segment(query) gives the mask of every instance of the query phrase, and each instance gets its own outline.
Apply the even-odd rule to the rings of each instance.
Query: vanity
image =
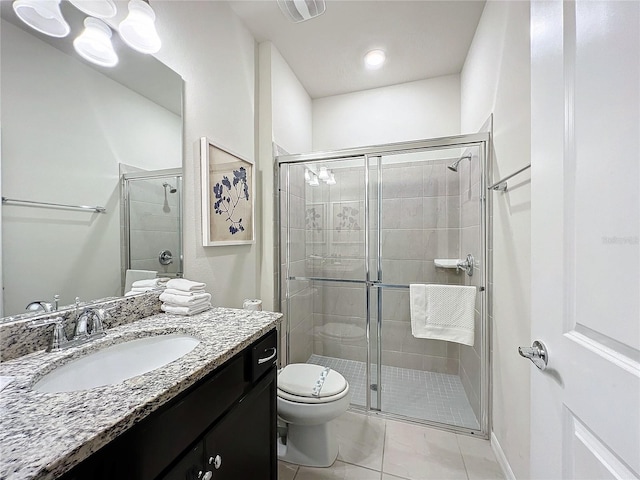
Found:
[[[107,330],[107,335],[88,344],[56,352],[38,351],[0,364],[0,375],[12,377],[12,381],[0,394],[0,479],[131,479],[167,480],[178,479],[277,479],[276,431],[276,326],[282,314],[221,308],[215,308],[190,318],[160,313]],[[39,391],[33,386],[48,373],[63,365],[114,345],[146,337],[177,334],[195,337],[200,341],[192,351],[165,366],[117,383],[78,391],[51,393]]]

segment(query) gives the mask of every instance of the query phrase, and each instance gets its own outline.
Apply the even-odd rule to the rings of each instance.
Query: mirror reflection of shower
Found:
[[[448,169],[454,172],[458,172],[458,167],[459,163],[466,159],[470,161],[472,157],[471,154],[468,154],[463,156],[457,160],[452,164],[447,166]]]
[[[169,194],[175,194],[178,190],[172,185],[165,181],[162,185],[164,189],[164,197],[163,212],[168,213],[172,212],[171,211],[171,207],[169,203],[169,199],[167,193],[167,188]]]
[[[167,182],[165,182],[164,181],[163,186],[165,189],[165,194],[166,192],[167,187],[169,187],[169,193],[171,193],[172,194],[177,192],[177,189],[172,185]]]
[[[130,270],[156,272],[157,276],[180,277],[182,273],[182,168],[124,173],[122,186],[123,192],[124,217],[123,234],[123,272]],[[122,287],[126,289],[126,277]]]

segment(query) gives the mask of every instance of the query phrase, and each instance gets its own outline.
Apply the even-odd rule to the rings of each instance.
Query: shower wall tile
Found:
[[[334,286],[325,285],[317,287],[318,293],[314,298],[313,309],[314,313],[322,313],[332,315],[337,315],[359,317],[363,317],[365,313],[365,293],[364,288],[357,288],[341,286]]]
[[[312,322],[312,302],[313,304],[312,295],[312,291],[310,288],[306,288],[290,297],[289,302],[289,309],[287,313],[291,323],[291,327],[295,328],[302,323],[308,320]]]
[[[419,165],[411,165],[407,166],[401,165],[393,165],[391,166],[383,166],[383,172],[382,176],[383,182],[382,189],[383,195],[383,199],[402,198],[414,198],[423,196],[423,183],[422,179],[423,173],[423,167]]]
[[[447,196],[451,196],[458,197],[460,193],[460,176],[458,172],[454,172],[445,167],[445,172],[446,194]]]
[[[446,198],[446,221],[447,219],[446,227],[451,228],[459,228],[461,225],[461,204],[459,196],[450,196]]]
[[[313,330],[310,322],[302,322],[300,325],[290,330],[290,352],[291,356],[290,361],[293,363],[303,363],[307,361],[313,352]]]
[[[420,260],[425,258],[425,255],[428,236],[426,230],[411,229],[406,230],[383,230],[382,235],[382,250],[384,258],[393,259]],[[437,241],[432,240],[432,244]]]
[[[423,203],[423,221],[421,227],[425,229],[454,228],[458,225],[450,225],[447,213],[447,197],[440,196],[438,197],[425,197],[421,199]]]
[[[334,341],[344,345],[366,347],[366,321],[364,317],[320,314],[315,313],[313,317],[315,339],[320,340]]]
[[[423,166],[423,195],[426,197],[430,197],[447,196],[447,188],[446,173],[447,169],[444,162],[429,162]]]
[[[474,389],[471,384],[471,381],[468,374],[464,369],[461,362],[459,376],[469,402],[474,413],[477,419],[481,418],[481,403],[479,397]]]

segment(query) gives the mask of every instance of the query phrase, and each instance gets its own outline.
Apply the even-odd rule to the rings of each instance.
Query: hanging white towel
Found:
[[[166,286],[167,288],[172,289],[180,290],[189,292],[194,291],[204,290],[207,284],[200,282],[196,282],[188,280],[184,278],[177,278],[169,281]]]
[[[412,333],[415,338],[426,338],[450,341],[473,346],[474,342],[474,320],[476,287],[448,285],[438,285],[410,284],[410,305]]]

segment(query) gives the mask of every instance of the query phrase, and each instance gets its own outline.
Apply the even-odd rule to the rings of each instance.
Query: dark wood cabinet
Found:
[[[63,480],[111,480],[120,478],[130,480],[221,480],[230,479],[277,480],[276,429],[276,381],[275,354],[276,334],[273,330],[246,348],[202,380],[158,410],[145,418],[62,477]]]

